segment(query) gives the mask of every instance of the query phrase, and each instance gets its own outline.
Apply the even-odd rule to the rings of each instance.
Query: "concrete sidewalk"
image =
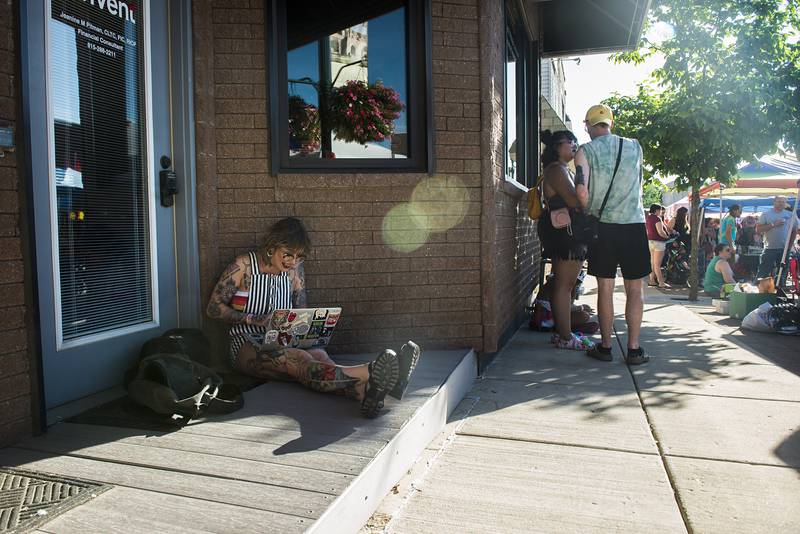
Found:
[[[578,352],[559,351],[548,345],[549,334],[530,332],[525,325],[502,351],[455,412],[448,428],[383,504],[364,530],[402,533],[447,532],[770,532],[797,532],[800,527],[800,377],[730,339],[725,330],[707,322],[677,300],[648,289],[642,343],[652,358],[648,364],[630,368],[622,362],[620,346],[615,346],[613,363],[597,362]],[[617,294],[617,340],[625,347],[624,300]],[[799,359],[798,338],[789,338],[785,349]],[[593,290],[582,301],[594,305]]]

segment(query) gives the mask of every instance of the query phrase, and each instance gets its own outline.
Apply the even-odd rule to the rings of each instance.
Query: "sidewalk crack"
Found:
[[[644,402],[635,374],[626,361],[626,367],[632,379],[641,408],[647,422],[652,437],[656,445],[662,466],[670,484],[679,511],[685,527],[688,534],[694,534],[694,532],[687,514],[685,506],[678,490],[675,478],[666,461],[666,454],[659,439]],[[627,343],[624,344],[615,326],[613,326],[614,334],[623,357],[623,362]]]

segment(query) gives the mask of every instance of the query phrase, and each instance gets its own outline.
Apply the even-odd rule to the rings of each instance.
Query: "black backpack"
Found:
[[[179,415],[187,421],[205,414],[223,414],[235,411],[243,406],[243,398],[240,390],[233,385],[225,384],[217,373],[205,365],[193,359],[192,348],[202,347],[207,361],[208,343],[200,331],[183,331],[178,335],[171,331],[147,341],[142,348],[138,365],[127,374],[126,383],[129,397],[138,404],[145,406],[157,413],[167,415]]]

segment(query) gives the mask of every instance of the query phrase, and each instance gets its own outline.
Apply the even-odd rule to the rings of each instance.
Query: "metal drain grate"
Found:
[[[0,467],[0,533],[24,532],[53,519],[54,517],[75,506],[81,504],[107,490],[110,486],[88,481],[67,478],[56,475],[25,470]]]

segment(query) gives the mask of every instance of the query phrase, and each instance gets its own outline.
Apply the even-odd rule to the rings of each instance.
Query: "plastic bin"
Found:
[[[733,318],[742,319],[751,311],[763,303],[768,302],[774,305],[776,302],[776,295],[773,293],[752,293],[734,292],[730,294],[730,301],[729,316]]]

